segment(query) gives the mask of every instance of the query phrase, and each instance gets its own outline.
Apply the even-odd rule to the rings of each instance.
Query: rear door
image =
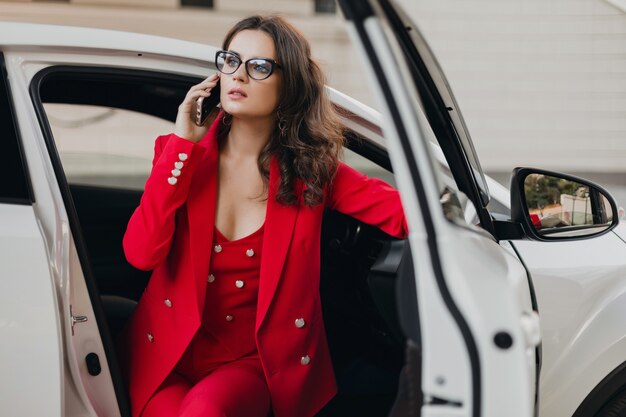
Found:
[[[530,322],[535,325],[525,270],[517,258],[498,244],[491,234],[493,227],[487,211],[488,194],[480,173],[463,149],[450,118],[449,108],[438,94],[432,78],[407,33],[416,29],[410,22],[399,17],[394,6],[386,1],[345,0],[340,2],[348,23],[350,34],[360,49],[368,79],[376,91],[383,114],[383,129],[411,231],[409,239],[412,250],[419,318],[408,324],[421,329],[422,359],[421,389],[425,397],[421,416],[533,416],[535,390],[534,349],[537,342],[522,327]],[[447,159],[458,190],[447,188],[431,152],[431,147],[426,137],[434,133]],[[470,198],[479,214],[480,226],[474,227],[465,222],[459,200],[461,193]]]
[[[10,93],[17,88],[17,81],[8,77],[4,52],[0,51],[0,139],[2,146],[0,161],[4,169],[3,179],[0,183],[0,393],[0,416],[61,416],[63,391],[60,382],[63,368],[61,338],[59,323],[60,314],[51,263],[46,250],[48,243],[44,240],[37,214],[37,203],[33,190],[42,184],[39,178],[29,176],[21,137],[26,133],[17,126],[16,102]],[[38,167],[36,161],[30,161],[30,167],[36,172]]]

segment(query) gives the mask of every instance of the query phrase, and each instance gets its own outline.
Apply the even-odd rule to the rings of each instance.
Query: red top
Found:
[[[258,230],[242,238],[230,241],[215,227],[213,247],[204,309],[201,327],[177,366],[177,370],[195,383],[221,364],[244,358],[258,358],[257,349],[254,334],[259,283],[259,277],[264,224]]]

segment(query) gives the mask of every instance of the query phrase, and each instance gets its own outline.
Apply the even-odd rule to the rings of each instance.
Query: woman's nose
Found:
[[[242,63],[232,75],[234,80],[237,81],[245,81],[247,77],[247,74],[245,68],[245,64]]]

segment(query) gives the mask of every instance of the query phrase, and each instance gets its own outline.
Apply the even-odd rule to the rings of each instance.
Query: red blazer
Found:
[[[126,329],[122,342],[122,362],[130,390],[132,416],[138,417],[149,399],[173,369],[199,328],[204,305],[212,246],[216,203],[218,150],[216,136],[218,119],[198,144],[172,134],[156,138],[152,170],[139,206],[131,217],[123,242],[125,254],[131,264],[142,270],[153,270],[152,276]],[[319,294],[321,222],[325,208],[334,209],[376,226],[394,237],[406,237],[407,228],[398,192],[382,181],[369,178],[341,163],[331,186],[326,189],[324,204],[309,208],[302,203],[302,182],[297,187],[300,204],[293,206],[280,205],[275,199],[280,177],[277,159],[271,161],[255,333],[259,354],[269,388],[275,417],[308,417],[320,410],[337,392],[323,323]],[[177,178],[172,172],[177,162],[183,165]],[[304,318],[305,326],[296,326],[294,320]]]

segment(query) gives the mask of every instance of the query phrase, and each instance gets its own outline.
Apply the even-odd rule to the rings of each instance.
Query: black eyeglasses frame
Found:
[[[218,71],[226,75],[230,75],[235,73],[239,68],[243,64],[247,74],[251,78],[258,81],[264,80],[270,77],[274,72],[275,68],[281,69],[282,67],[279,63],[274,60],[269,58],[257,57],[251,58],[245,61],[237,54],[233,52],[224,50],[218,50],[215,55],[215,66]],[[254,60],[262,60],[270,63],[271,65],[270,70],[267,76],[263,78],[256,78],[250,74],[248,67],[248,63]],[[218,67],[217,63],[218,59],[221,54],[226,54],[231,55],[237,57],[239,61],[239,65],[231,72],[225,72]]]

